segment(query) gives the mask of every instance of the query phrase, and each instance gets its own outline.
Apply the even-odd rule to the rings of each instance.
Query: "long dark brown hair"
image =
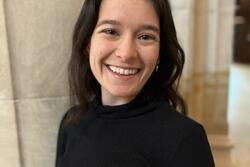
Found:
[[[99,14],[100,7],[102,0],[85,0],[80,14],[75,26],[73,34],[72,53],[68,68],[71,102],[73,105],[76,101],[79,105],[81,110],[70,110],[66,118],[66,123],[73,123],[79,120],[87,110],[90,99],[100,91],[100,86],[91,71],[88,58],[89,56],[89,45],[91,38],[93,32],[97,23]],[[175,27],[170,6],[168,0],[150,0],[158,16],[160,23],[160,59],[158,73],[153,73],[141,91],[147,95],[158,94],[162,94],[167,102],[177,110],[185,113],[186,109],[185,104],[182,98],[179,94],[177,90],[185,59],[184,53],[177,39]]]

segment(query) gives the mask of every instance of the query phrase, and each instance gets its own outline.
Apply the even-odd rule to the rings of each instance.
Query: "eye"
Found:
[[[150,34],[142,34],[140,35],[139,35],[138,39],[141,40],[147,41],[151,40],[155,40],[156,42],[156,37],[154,35]]]
[[[119,36],[119,33],[113,29],[108,28],[110,29],[105,29],[101,31],[103,33],[110,36]]]

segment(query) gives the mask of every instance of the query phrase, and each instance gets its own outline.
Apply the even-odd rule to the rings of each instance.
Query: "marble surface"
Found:
[[[23,166],[26,167],[53,167],[55,163],[55,156],[57,136],[59,124],[63,115],[69,107],[68,97],[58,97],[56,98],[47,98],[29,99],[25,99],[16,101],[17,118],[18,118],[19,125],[20,143]]]
[[[234,8],[232,8],[230,9],[221,11],[218,20],[219,18],[218,33],[218,37],[217,37],[219,42],[217,54],[220,55],[215,64],[216,64],[218,70],[221,71],[228,71],[229,67],[232,62],[233,58],[232,59],[233,53],[233,45],[234,23]]]
[[[187,8],[187,9],[180,10],[176,9],[173,10],[173,15],[175,23],[177,34],[179,41],[185,52],[186,56],[190,57],[191,55],[192,47],[192,43],[193,21],[193,12],[191,8]],[[185,25],[187,26],[182,26]]]
[[[170,0],[170,3],[173,9],[183,9],[192,8],[194,3],[195,3],[194,0]]]
[[[68,95],[67,80],[67,73],[66,71],[71,49],[71,40],[73,28],[80,9],[81,8],[82,0],[57,0],[49,1],[51,0],[41,1],[27,0],[23,1],[17,0],[9,0],[5,2],[5,11],[9,46],[9,50],[11,58],[13,83],[14,83],[15,96],[17,99],[24,98],[50,97],[63,96]]]
[[[3,0],[0,0],[0,100],[3,99],[12,99],[12,90],[11,73],[10,62],[8,48],[8,44],[6,30],[5,18],[5,14],[3,4]]]
[[[197,4],[195,8],[197,8],[195,9],[201,11],[204,9],[202,8],[204,5],[208,7],[205,10],[209,12],[213,12],[219,9],[220,7],[220,10],[230,10],[230,11],[234,9],[235,6],[234,5],[236,0],[194,0],[196,4]]]
[[[18,131],[16,121],[15,112],[14,101],[10,100],[0,100],[0,150],[0,166],[7,167],[20,167],[20,159],[18,137]]]
[[[234,147],[232,153],[232,157],[237,167],[249,167],[250,165],[250,111],[249,113],[250,107],[250,99],[249,101],[250,93],[250,89],[249,85],[250,81],[250,65],[233,64],[231,67],[230,83],[229,98],[228,123],[229,121],[229,135],[233,141]]]
[[[20,162],[18,136],[18,132],[16,120],[15,109],[13,98],[12,84],[11,79],[11,72],[9,55],[8,48],[8,44],[6,30],[5,17],[5,13],[3,4],[3,0],[0,0],[0,162],[1,166],[8,167],[20,167]]]

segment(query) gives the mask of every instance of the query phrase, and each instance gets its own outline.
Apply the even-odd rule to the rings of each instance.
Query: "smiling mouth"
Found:
[[[141,69],[131,68],[123,68],[115,66],[110,65],[106,65],[108,69],[114,73],[121,75],[128,76],[134,75],[138,73],[140,70]]]

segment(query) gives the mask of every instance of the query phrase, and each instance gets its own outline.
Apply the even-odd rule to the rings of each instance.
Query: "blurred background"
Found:
[[[72,30],[84,0],[23,0],[0,0],[0,164],[4,167],[54,167],[55,161],[55,154],[58,126],[62,116],[69,107],[67,75],[67,64],[70,57]],[[250,0],[171,0],[175,22],[179,38],[186,54],[186,62],[181,84],[181,92],[188,104],[189,116],[203,124],[207,132],[216,162],[216,167],[250,167],[250,115],[249,111],[250,105]]]

